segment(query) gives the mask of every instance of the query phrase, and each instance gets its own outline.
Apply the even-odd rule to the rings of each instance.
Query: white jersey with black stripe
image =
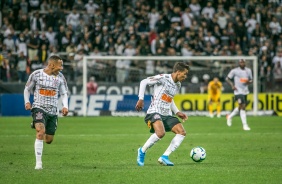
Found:
[[[148,84],[146,85],[153,86],[153,95],[151,101],[151,103],[147,111],[148,114],[154,113],[158,113],[165,116],[172,115],[171,105],[173,101],[173,97],[179,92],[181,86],[180,82],[175,83],[172,78],[171,74],[163,74],[154,76],[146,78]]]
[[[239,67],[232,69],[229,73],[227,77],[230,79],[234,79],[234,85],[237,89],[238,90],[234,90],[234,94],[236,95],[243,94],[241,95],[245,95],[249,94],[249,90],[248,85],[246,82],[250,80],[252,80],[252,73],[251,69],[246,67],[243,69],[242,69]]]
[[[62,73],[59,73],[57,76],[53,75],[49,75],[44,72],[44,69],[40,69],[35,71],[30,75],[25,87],[29,91],[33,91],[34,89],[34,101],[32,105],[32,108],[39,108],[50,114],[54,115],[57,114],[58,99],[59,95],[67,94],[68,90],[67,83]]]

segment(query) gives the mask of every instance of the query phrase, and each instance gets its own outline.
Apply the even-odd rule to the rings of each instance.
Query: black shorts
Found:
[[[237,103],[240,104],[247,104],[247,95],[235,95],[235,101],[239,102]]]
[[[30,111],[32,112],[33,122],[33,127],[35,127],[35,124],[38,123],[43,123],[45,126],[45,133],[49,135],[55,135],[55,134],[57,127],[57,122],[58,118],[57,115],[52,115],[47,113],[41,109],[37,108],[34,108]]]
[[[151,114],[147,114],[144,120],[145,120],[145,122],[150,130],[151,133],[153,133],[155,132],[152,125],[155,121],[160,120],[163,122],[164,126],[166,132],[170,132],[173,127],[177,124],[180,123],[179,119],[177,117],[171,116],[163,116],[157,113],[153,113]]]

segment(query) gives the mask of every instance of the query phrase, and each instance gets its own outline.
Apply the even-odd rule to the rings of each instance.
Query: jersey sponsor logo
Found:
[[[240,78],[240,82],[243,83],[247,83],[248,82],[248,78]]]
[[[43,118],[43,113],[39,112],[37,112],[36,115],[35,119],[36,118],[38,120],[44,119]]]
[[[43,89],[39,89],[39,94],[45,96],[55,96],[56,95],[56,91],[54,90]]]
[[[161,99],[166,102],[171,103],[172,101],[172,97],[171,97],[168,95],[164,93],[163,95],[162,93]]]

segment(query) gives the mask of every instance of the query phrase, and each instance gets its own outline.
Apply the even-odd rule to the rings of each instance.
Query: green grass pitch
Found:
[[[239,115],[233,119],[233,127],[226,127],[225,118],[191,117],[184,124],[187,135],[181,146],[169,157],[175,165],[174,167],[167,167],[159,165],[157,160],[168,146],[174,134],[170,132],[147,152],[144,167],[138,167],[136,162],[137,148],[144,144],[150,134],[144,122],[142,117],[70,117],[60,118],[58,127],[54,141],[51,145],[44,144],[43,161],[43,170],[35,170],[34,142],[35,138],[35,131],[30,128],[31,117],[0,117],[0,182],[8,184],[39,184],[51,183],[56,184],[69,183],[98,184],[102,183],[107,184],[144,184],[205,183],[210,184],[217,183],[235,183],[276,184],[282,182],[282,117],[247,117],[252,131],[243,131]],[[202,163],[193,162],[189,156],[190,150],[195,146],[201,146],[206,149],[207,157]]]

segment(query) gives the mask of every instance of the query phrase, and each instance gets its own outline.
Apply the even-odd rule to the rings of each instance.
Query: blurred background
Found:
[[[110,56],[114,55],[125,56],[231,56],[257,56],[259,61],[258,68],[258,92],[263,93],[282,93],[282,39],[281,32],[282,10],[282,2],[274,0],[146,0],[7,0],[1,1],[0,26],[0,94],[6,94],[23,93],[24,85],[30,73],[35,70],[44,67],[48,58],[52,55],[60,55],[64,61],[64,68],[63,72],[68,82],[70,94],[81,94],[82,88],[82,60],[84,56]],[[143,61],[125,60],[88,60],[88,77],[89,83],[94,83],[94,89],[89,89],[87,94],[137,94],[140,80],[151,75],[171,72],[172,67],[176,61],[153,61],[149,60]],[[184,61],[190,64],[191,68],[188,79],[184,83],[182,93],[194,93],[205,94],[207,83],[215,77],[219,78],[223,84],[225,93],[233,93],[224,80],[230,69],[238,65],[235,61],[211,61]],[[112,86],[117,86],[116,90],[108,90]],[[252,68],[251,60],[247,65]]]

